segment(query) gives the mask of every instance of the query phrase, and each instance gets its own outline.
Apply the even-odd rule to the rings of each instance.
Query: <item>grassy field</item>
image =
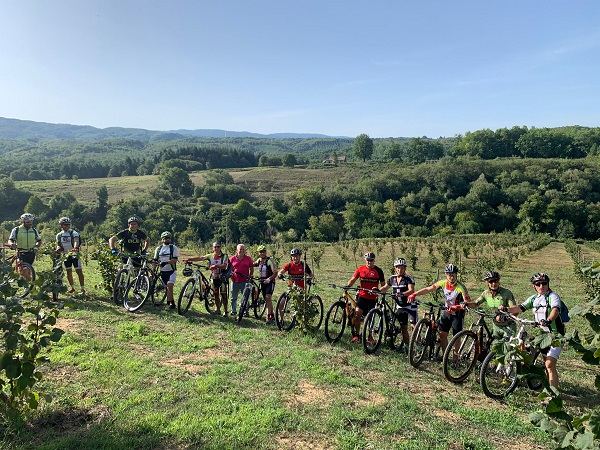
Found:
[[[50,354],[51,362],[45,368],[44,386],[56,399],[36,412],[27,426],[2,440],[0,449],[193,449],[257,449],[551,449],[551,440],[527,422],[527,415],[540,406],[533,393],[521,387],[503,403],[486,398],[472,374],[463,385],[451,385],[444,378],[439,364],[425,363],[419,371],[410,366],[406,356],[384,348],[374,355],[366,356],[360,345],[350,344],[348,331],[340,343],[329,346],[321,329],[317,334],[305,336],[298,331],[285,333],[254,319],[245,319],[240,326],[231,319],[209,315],[196,303],[185,318],[169,310],[145,305],[140,312],[131,314],[109,302],[106,294],[91,287],[99,281],[93,260],[85,267],[89,296],[62,310],[59,326],[67,332]],[[533,292],[527,280],[536,271],[546,271],[552,279],[551,286],[570,306],[583,301],[580,285],[573,274],[572,263],[562,243],[556,242],[512,262],[509,268],[502,270],[502,284],[512,289],[519,301]],[[593,387],[593,369],[583,364],[569,348],[561,355],[558,365],[567,411],[578,414],[600,404],[600,399]],[[319,280],[315,290],[325,301],[325,310],[341,293],[326,284],[345,284],[355,269],[354,261],[343,262],[331,246],[326,246],[319,268],[313,267]],[[425,277],[438,277],[438,268],[431,268],[423,249],[415,269],[409,268],[419,288],[425,286]],[[389,243],[379,251],[377,263],[389,275],[393,249]],[[481,293],[485,284],[470,277],[465,281],[473,296]],[[600,255],[585,248],[586,260],[598,259]],[[582,326],[582,318],[573,318],[569,327]],[[284,291],[280,282],[275,296]],[[176,296],[183,280],[180,274]],[[359,247],[359,255],[368,249]]]

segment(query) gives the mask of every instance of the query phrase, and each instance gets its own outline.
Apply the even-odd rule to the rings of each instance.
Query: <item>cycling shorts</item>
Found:
[[[161,277],[165,284],[174,284],[176,280],[176,271],[172,270],[173,271],[161,271],[160,274]]]
[[[463,322],[464,314],[451,315],[446,311],[444,311],[440,319],[439,326],[440,331],[448,333],[452,329],[454,335],[459,332],[463,330]]]
[[[372,299],[367,299],[363,297],[359,296],[357,298],[357,302],[356,307],[357,309],[361,309],[363,313],[363,316],[367,314],[376,304],[376,300]]]
[[[81,269],[82,268],[82,264],[80,259],[72,256],[68,256],[64,262],[64,265],[67,270],[73,268],[77,269]]]

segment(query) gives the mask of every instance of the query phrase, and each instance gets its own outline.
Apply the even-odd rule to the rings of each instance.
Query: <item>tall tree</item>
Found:
[[[368,135],[363,133],[356,137],[354,141],[353,148],[353,153],[364,162],[372,156],[374,148],[374,144],[372,139]]]

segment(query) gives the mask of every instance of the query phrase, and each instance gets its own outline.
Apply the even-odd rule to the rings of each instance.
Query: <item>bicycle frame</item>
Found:
[[[199,292],[200,299],[204,300],[205,307],[210,314],[215,312],[214,306],[215,302],[214,291],[211,281],[202,273],[201,269],[210,270],[208,265],[203,265],[189,262],[184,269],[184,273],[191,269],[191,274],[185,282],[178,299],[177,306],[178,314],[182,315],[186,314],[190,307],[194,296]]]

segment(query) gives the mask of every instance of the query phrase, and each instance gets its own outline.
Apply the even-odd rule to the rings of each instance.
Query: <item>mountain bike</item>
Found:
[[[358,288],[354,288],[338,286],[334,284],[329,284],[330,287],[343,289],[343,292],[339,299],[331,305],[325,317],[325,335],[328,342],[333,344],[340,340],[347,324],[350,329],[354,337],[355,331],[354,316],[357,300],[348,293],[349,290],[358,291]]]
[[[178,314],[185,315],[188,311],[191,305],[194,296],[198,296],[199,299],[204,302],[207,312],[212,313],[216,312],[215,301],[215,295],[212,282],[202,273],[201,269],[210,270],[209,265],[204,265],[196,264],[192,262],[187,262],[183,270],[183,275],[189,277],[184,284],[178,298],[177,307]]]
[[[295,327],[297,323],[297,307],[292,299],[295,296],[302,296],[305,300],[307,320],[307,328],[313,332],[319,329],[323,320],[323,303],[321,299],[318,295],[310,293],[310,289],[314,281],[307,279],[305,290],[296,285],[292,279],[288,278],[286,279],[288,286],[286,292],[282,293],[277,302],[275,310],[275,320],[277,325],[280,330],[289,331]]]
[[[378,294],[375,306],[366,314],[362,331],[362,342],[365,353],[370,354],[375,353],[381,344],[383,336],[388,340],[390,349],[395,349],[398,335],[402,336],[401,331],[401,325],[399,319],[398,314],[386,299],[387,296],[394,298],[395,304],[402,308],[402,306],[396,296],[390,293],[384,293],[377,291],[366,291]]]
[[[486,396],[495,399],[503,399],[515,390],[518,384],[519,375],[526,372],[526,385],[533,390],[538,390],[542,388],[545,375],[545,368],[540,350],[530,344],[526,327],[541,327],[537,322],[520,318],[511,314],[500,312],[519,324],[517,335],[507,338],[508,350],[504,355],[500,356],[493,350],[487,355],[482,364],[480,372],[480,381],[482,389]],[[500,346],[506,342],[498,343]]]
[[[148,298],[151,298],[152,303],[156,306],[160,306],[165,302],[167,294],[167,286],[160,274],[160,261],[153,259],[148,261],[147,257],[142,257],[142,264],[137,274],[129,284],[126,289],[124,296],[124,307],[131,312],[137,311],[141,308]]]
[[[417,322],[410,339],[409,346],[409,362],[413,367],[418,368],[425,359],[434,360],[441,360],[442,354],[441,347],[441,343],[438,331],[438,326],[442,311],[446,309],[445,303],[436,304],[429,302],[418,304],[429,306],[429,311],[425,313],[424,317]]]
[[[242,295],[236,320],[238,323],[242,321],[244,314],[251,308],[253,309],[255,318],[260,319],[265,313],[267,306],[260,284],[264,278],[248,276],[240,275],[247,279]]]
[[[136,276],[139,270],[139,266],[134,265],[134,259],[139,259],[141,255],[136,253],[125,255],[121,253],[117,253],[119,257],[127,256],[127,260],[118,271],[113,286],[113,301],[118,305],[123,304],[124,300],[125,292],[132,279]]]
[[[487,355],[491,347],[493,340],[493,333],[487,325],[485,319],[494,319],[496,314],[488,314],[482,311],[465,307],[465,311],[471,311],[480,316],[478,321],[471,325],[470,329],[464,329],[452,337],[444,353],[442,361],[444,374],[447,380],[454,383],[459,383],[465,380],[475,368],[477,361],[482,361]]]
[[[25,298],[30,292],[32,288],[32,283],[36,278],[36,274],[33,266],[22,259],[22,253],[29,251],[25,249],[17,249],[16,253],[5,259],[3,254],[2,259],[6,264],[13,266],[13,274],[11,274],[5,282],[8,283],[16,290],[14,297],[20,299]],[[3,249],[9,249],[12,247],[4,246]]]

